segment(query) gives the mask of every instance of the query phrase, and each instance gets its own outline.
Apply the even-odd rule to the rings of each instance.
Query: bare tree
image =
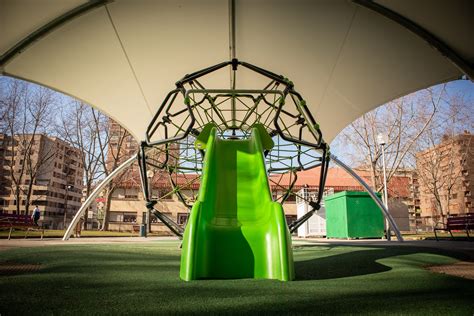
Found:
[[[23,197],[25,211],[28,215],[33,186],[38,178],[50,168],[49,164],[56,153],[56,146],[42,146],[39,141],[41,134],[51,133],[52,119],[52,112],[56,106],[55,99],[55,94],[52,90],[42,87],[29,85],[22,81],[2,78],[2,94],[1,99],[2,109],[2,131],[9,137],[8,146],[10,159],[7,160],[12,182],[12,192],[15,197],[17,214],[20,214],[21,202]]]
[[[132,137],[124,128],[117,124],[104,114],[94,109],[90,106],[79,101],[74,101],[71,108],[63,113],[59,129],[63,137],[69,142],[78,148],[82,153],[82,163],[84,167],[84,177],[85,193],[86,197],[90,195],[96,183],[106,177],[122,163],[126,159],[130,157],[129,150],[125,149],[126,140]],[[103,194],[105,201],[104,207],[97,219],[101,230],[107,230],[112,197],[117,187],[128,181],[139,183],[138,176],[138,172],[134,171],[135,166],[131,166],[130,168],[119,175],[104,189]],[[84,222],[87,223],[87,214]]]
[[[354,162],[364,169],[369,169],[371,174],[372,187],[379,192],[383,187],[383,178],[381,158],[382,152],[377,140],[378,133],[388,134],[388,141],[385,146],[387,167],[387,182],[402,168],[409,165],[408,160],[412,159],[412,153],[420,137],[430,125],[437,113],[441,97],[445,92],[445,85],[437,92],[432,89],[427,89],[423,93],[414,94],[395,100],[364,115],[349,126],[341,133],[342,142],[351,147],[354,152],[352,158]]]
[[[418,143],[417,149],[419,152],[416,156],[418,176],[420,180],[421,198],[432,201],[431,209],[433,210],[434,217],[441,220],[450,215],[451,207],[451,201],[456,199],[455,197],[462,186],[462,173],[469,151],[472,146],[472,138],[470,131],[474,124],[474,118],[470,114],[473,106],[472,101],[468,101],[463,95],[453,95],[447,97],[444,101],[444,105],[441,109],[437,119],[432,123]],[[430,206],[425,203],[425,208]]]
[[[105,142],[101,142],[100,139],[104,139],[106,136],[102,127],[97,124],[96,117],[103,117],[99,112],[83,102],[76,100],[72,102],[72,107],[64,109],[62,113],[58,128],[59,132],[65,140],[80,150],[82,163],[84,169],[83,180],[85,191],[85,196],[88,197],[92,192],[94,183],[98,181],[105,174],[101,162],[101,152],[105,150]],[[89,212],[85,212],[84,229],[87,229],[88,217]]]
[[[109,118],[97,112],[93,112],[93,115],[95,123],[100,129],[104,136],[98,139],[100,151],[100,162],[105,176],[108,176],[112,172],[123,162],[130,157],[129,151],[125,147],[126,141],[132,137],[126,129],[115,123]],[[138,183],[138,174],[136,165],[133,165],[124,171],[108,184],[105,190],[105,204],[103,217],[102,230],[107,230],[109,223],[109,216],[112,199],[112,195],[118,186],[128,181],[129,182]]]

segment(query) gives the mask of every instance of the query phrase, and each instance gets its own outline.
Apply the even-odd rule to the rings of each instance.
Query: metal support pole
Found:
[[[235,0],[229,0],[228,7],[229,5],[229,42],[230,60],[235,59],[236,57],[235,36]]]
[[[153,195],[153,182],[154,172],[153,170],[149,170],[146,172],[146,176],[148,180],[148,194],[150,199],[152,199]],[[151,232],[151,214],[150,209],[147,208],[147,211],[142,213],[147,216],[144,218],[143,223],[145,226],[145,232],[152,233]],[[141,237],[147,237],[146,233],[144,235],[140,234]]]
[[[69,238],[75,226],[84,212],[85,212],[93,201],[97,196],[105,187],[109,183],[122,171],[128,167],[135,162],[137,158],[137,154],[135,154],[119,166],[100,183],[89,196],[86,200],[82,205],[74,217],[68,228],[65,233],[62,240],[66,242]]]
[[[63,224],[63,228],[67,227],[66,226],[67,220],[67,212],[68,196],[69,187],[66,183],[65,190],[66,191],[65,198],[64,209]]]
[[[235,0],[229,0],[229,51],[230,59],[233,63],[236,58],[236,54],[235,25]],[[235,135],[236,119],[236,102],[235,97],[231,97],[231,106],[232,128],[233,135]],[[236,88],[236,71],[237,69],[234,63],[230,71],[230,89],[235,90]]]
[[[382,149],[382,161],[383,167],[384,187],[384,204],[386,209],[388,210],[388,199],[387,180],[386,173],[385,154],[385,145],[383,144],[381,145]],[[388,241],[392,240],[391,239],[391,235],[390,226],[387,219],[385,219],[386,227],[386,236]]]
[[[398,241],[403,242],[403,238],[395,222],[383,203],[373,191],[367,183],[348,166],[341,161],[335,156],[331,154],[331,161],[335,163],[341,167],[351,175],[354,179],[360,183],[369,194],[379,207],[385,216],[386,219],[388,220],[391,227],[394,231],[397,237]]]

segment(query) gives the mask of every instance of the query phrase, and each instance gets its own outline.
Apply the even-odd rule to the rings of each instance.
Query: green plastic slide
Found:
[[[290,236],[282,207],[279,203],[273,202],[269,186],[263,153],[263,150],[273,148],[273,142],[263,127],[259,125],[253,128],[251,138],[243,140],[224,140],[216,137],[216,129],[211,125],[207,125],[196,142],[197,147],[205,150],[205,159],[198,201],[194,205],[184,233],[181,262],[180,278],[187,281],[197,279],[262,278],[286,281],[294,279],[294,270]]]

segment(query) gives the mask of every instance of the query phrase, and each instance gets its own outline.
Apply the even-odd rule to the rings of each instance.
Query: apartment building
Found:
[[[474,201],[473,197],[474,187],[474,135],[467,132],[451,137],[444,137],[441,143],[434,147],[417,154],[417,170],[419,194],[419,201],[423,225],[430,228],[438,222],[444,221],[447,216],[452,216],[470,213],[474,213]]]
[[[407,201],[408,210],[409,212],[410,230],[414,232],[421,231],[427,228],[423,226],[423,221],[421,217],[420,189],[420,184],[416,170],[413,170],[409,175],[409,182],[408,187],[410,191],[410,197]]]
[[[113,163],[114,157],[123,157],[119,161],[123,161],[134,155],[138,150],[138,144],[132,136],[119,124],[111,119],[109,119],[109,149],[107,159],[108,164]]]
[[[81,205],[83,168],[79,150],[71,146],[61,139],[44,135],[25,135],[12,137],[4,134],[0,134],[0,212],[12,214],[21,214],[32,213],[36,204],[41,212],[40,223],[47,228],[56,229],[61,229],[68,225]],[[22,189],[18,199],[15,193],[17,187]],[[26,203],[28,192],[30,192],[29,206],[27,211]],[[31,149],[27,149],[30,145]]]

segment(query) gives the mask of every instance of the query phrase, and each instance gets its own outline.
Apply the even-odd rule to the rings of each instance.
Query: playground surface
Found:
[[[121,237],[117,238],[81,238],[63,242],[59,239],[0,240],[0,311],[1,315],[38,314],[136,314],[205,313],[248,313],[252,312],[334,314],[426,314],[472,315],[474,308],[474,280],[430,271],[451,264],[463,265],[470,272],[474,255],[474,243],[461,241],[409,241],[402,243],[377,240],[355,240],[347,241],[318,239],[293,240],[296,280],[291,282],[247,279],[229,280],[204,280],[185,282],[179,279],[180,259],[179,241],[168,237],[136,238]]]

